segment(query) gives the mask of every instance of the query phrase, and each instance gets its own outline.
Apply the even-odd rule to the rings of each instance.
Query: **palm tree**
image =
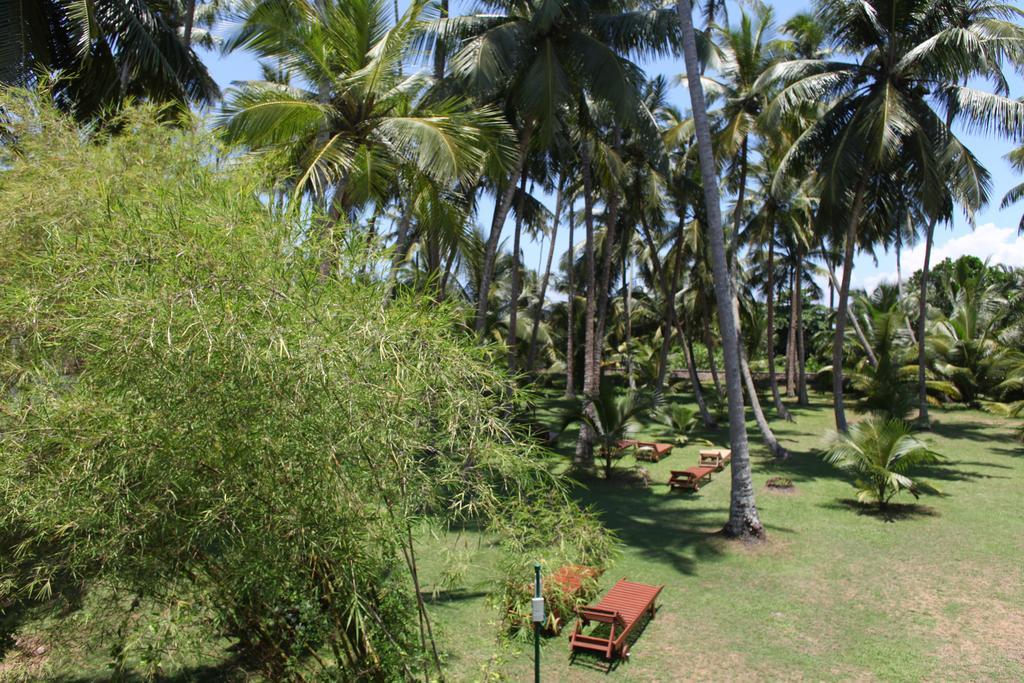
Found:
[[[550,231],[547,237],[549,242],[545,268],[541,281],[540,289],[532,316],[533,321],[531,331],[526,370],[532,373],[535,369],[535,364],[538,336],[548,286],[556,248],[557,237],[562,215],[562,210],[566,193],[566,178],[564,174],[560,174],[557,184],[555,208],[551,223]]]
[[[711,248],[718,316],[725,359],[731,448],[733,456],[730,514],[725,531],[735,537],[764,537],[764,530],[759,518],[754,497],[743,403],[738,332],[732,306],[733,296],[721,219],[717,178],[711,132],[706,109],[703,90],[700,83],[696,38],[692,18],[692,8],[689,0],[680,0],[676,8],[682,29],[682,42],[704,192],[708,236]]]
[[[965,110],[969,120],[982,118],[986,127],[1006,127],[1002,118],[1011,113],[999,111],[999,102],[985,102],[984,98],[972,97],[963,98],[957,90],[972,75],[986,78],[995,84],[996,93],[1005,96],[1009,91],[1002,71],[1004,59],[1019,69],[1024,57],[1020,46],[1024,40],[1024,30],[1018,24],[1024,15],[1018,8],[997,1],[987,0],[967,2],[963,0],[947,0],[938,4],[938,13],[930,18],[940,29],[931,51],[936,52],[939,60],[957,60],[968,50],[975,61],[966,72],[956,73],[945,87],[940,84],[941,97],[954,104],[946,108],[946,127]],[[939,172],[952,179],[937,209],[925,208],[930,215],[925,235],[925,251],[918,305],[919,425],[929,426],[927,391],[925,371],[926,353],[926,303],[927,283],[935,226],[939,220],[949,220],[954,202],[960,202],[973,225],[973,211],[988,202],[988,172],[979,166],[975,171],[976,161],[957,139],[951,139],[943,160],[946,167]],[[957,46],[951,51],[944,51],[945,43]],[[995,126],[990,121],[995,113]],[[966,158],[967,164],[957,163]]]
[[[773,30],[773,10],[769,5],[755,4],[756,24],[743,9],[739,28],[717,28],[720,39],[717,80],[705,75],[701,78],[704,89],[723,101],[721,109],[715,113],[719,119],[716,150],[720,158],[729,161],[733,172],[730,180],[735,189],[736,197],[733,213],[733,241],[739,238],[744,217],[750,157],[751,134],[765,136],[763,131],[757,131],[757,120],[766,102],[766,92],[753,88],[758,79],[778,58],[767,38]]]
[[[941,457],[913,435],[909,425],[901,420],[875,417],[860,422],[852,426],[847,434],[836,432],[832,435],[830,446],[825,456],[826,460],[853,474],[856,478],[854,484],[858,491],[858,501],[876,503],[880,509],[885,509],[892,497],[902,491],[907,491],[917,498],[923,493],[940,493],[937,489],[923,481],[911,479],[907,473],[915,467],[939,462]]]
[[[190,14],[179,0],[83,0],[71,3],[60,0],[35,0],[31,2],[5,2],[0,21],[0,83],[32,86],[45,73],[55,104],[84,121],[112,112],[129,98],[207,106],[219,98],[219,90],[200,59],[191,49]]]
[[[403,186],[420,188],[425,181],[448,187],[470,184],[491,164],[509,164],[508,128],[498,111],[487,107],[470,107],[467,101],[451,98],[438,101],[423,96],[431,78],[420,74],[404,76],[400,66],[420,26],[425,0],[416,0],[394,26],[390,21],[385,0],[326,0],[314,4],[298,0],[264,0],[246,10],[239,28],[227,43],[227,50],[248,49],[263,59],[282,63],[297,79],[298,85],[261,80],[240,83],[230,91],[218,124],[229,141],[243,143],[252,153],[287,158],[293,170],[290,182],[297,197],[307,193],[334,220],[350,215],[366,197],[379,202],[399,177]],[[396,240],[399,252],[408,241],[414,207],[407,201],[401,212]]]
[[[594,443],[604,463],[604,474],[606,479],[611,479],[615,460],[623,455],[624,449],[619,446],[618,442],[628,437],[638,426],[638,417],[647,407],[636,392],[631,391],[623,395],[618,395],[613,384],[606,379],[601,382],[600,388],[594,399],[581,401],[568,416],[567,424],[573,422],[581,422],[587,424],[594,434]]]
[[[875,413],[887,418],[904,419],[915,403],[915,381],[916,375],[910,331],[906,324],[906,317],[901,308],[897,289],[881,284],[870,297],[860,295],[853,306],[856,315],[862,318],[862,325],[873,348],[875,364],[868,363],[866,353],[848,373],[851,385],[862,396],[858,401],[858,409]],[[945,396],[959,397],[957,389],[948,382],[929,380],[928,388]],[[853,338],[849,344],[856,350],[859,341]]]
[[[991,277],[992,270],[986,265],[974,273],[963,260],[956,262],[952,276],[943,276],[946,295],[953,304],[951,315],[933,322],[927,340],[937,373],[954,384],[964,401],[972,403],[989,388],[998,385],[1003,377],[1004,363],[1008,349],[999,337],[1008,313],[1008,301]]]
[[[552,0],[525,2],[518,0],[491,0],[485,4],[489,12],[450,18],[437,23],[434,30],[459,46],[449,61],[452,76],[462,83],[464,90],[483,102],[498,102],[519,133],[519,150],[513,178],[518,179],[531,149],[543,149],[565,134],[569,113],[585,95],[612,105],[619,116],[626,117],[635,109],[641,70],[624,56],[635,50],[658,51],[671,41],[673,27],[664,11],[638,9],[632,0],[602,0],[595,2]],[[512,207],[515,183],[500,178],[496,184],[498,194],[485,252],[485,278],[477,306],[476,325],[478,331],[484,318],[490,271],[506,217]]]
[[[818,0],[818,15],[837,49],[860,60],[802,59],[778,63],[762,76],[762,85],[777,79],[785,85],[768,108],[774,121],[810,100],[830,101],[829,109],[799,136],[779,170],[780,177],[802,177],[813,167],[821,170],[822,200],[834,216],[846,215],[842,237],[843,261],[833,353],[833,388],[836,426],[842,432],[847,426],[843,402],[843,343],[853,259],[858,243],[866,240],[868,224],[884,224],[885,195],[912,195],[928,202],[927,211],[932,217],[943,215],[949,202],[942,199],[963,191],[974,196],[965,200],[973,205],[983,184],[978,178],[978,163],[951,131],[949,112],[957,112],[975,126],[1019,135],[1024,129],[1024,105],[1007,97],[958,84],[974,75],[992,76],[1003,55],[1019,56],[1020,40],[1002,38],[1020,33],[1010,22],[978,19],[967,26],[949,25],[946,15],[956,10],[956,3],[924,0]],[[1019,16],[1021,12],[1007,6],[985,3],[991,16]],[[894,177],[904,182],[899,189],[886,184]],[[950,178],[958,187],[949,191]],[[974,177],[973,189],[965,180]]]
[[[1000,209],[1004,209],[1024,198],[1024,182],[1016,185],[1007,192],[1002,199],[1000,205]],[[1024,172],[1024,146],[1015,149],[1005,156],[1014,169],[1019,173]],[[1024,233],[1024,215],[1022,215],[1018,225],[1018,233]]]
[[[683,446],[689,443],[689,435],[698,425],[698,412],[693,407],[677,404],[670,404],[662,407],[656,415],[657,419],[673,431],[677,445]]]

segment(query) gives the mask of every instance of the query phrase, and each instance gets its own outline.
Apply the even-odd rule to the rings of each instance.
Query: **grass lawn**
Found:
[[[645,464],[653,482],[649,489],[623,480],[592,480],[577,492],[582,502],[594,506],[621,541],[621,553],[601,580],[602,592],[621,577],[665,586],[657,615],[634,642],[630,658],[606,675],[596,659],[580,657],[570,666],[566,633],[543,644],[543,673],[546,681],[620,680],[625,681],[732,680],[1024,680],[1024,491],[1024,447],[1014,440],[1013,424],[975,410],[935,411],[935,430],[923,437],[948,459],[924,476],[946,493],[894,508],[891,518],[865,513],[852,502],[854,490],[843,476],[820,458],[821,447],[833,421],[828,397],[817,395],[811,408],[794,410],[795,423],[773,422],[776,433],[794,457],[779,465],[754,450],[754,480],[769,541],[759,546],[727,541],[716,535],[728,516],[729,468],[694,495],[669,492],[668,471],[695,465],[701,444],[693,442],[656,464]],[[527,640],[506,643],[496,638],[498,610],[485,596],[496,587],[495,552],[485,537],[468,532],[424,541],[419,554],[432,616],[452,681],[532,678],[532,644]],[[75,623],[99,611],[89,604],[64,620],[26,620],[0,649],[0,681],[46,680],[93,681],[110,679],[110,651],[78,642]],[[199,656],[184,653],[163,670],[167,681],[253,680],[233,664],[223,643],[205,643]],[[179,638],[188,633],[161,614],[152,614],[153,638]],[[764,483],[771,476],[786,476],[797,484],[793,494],[767,491]],[[552,457],[552,468],[565,467],[574,435],[567,434]],[[555,424],[559,401],[550,400],[538,408],[538,418]],[[664,426],[646,424],[642,437],[669,440]],[[693,435],[724,445],[723,431]],[[142,662],[132,662],[131,681],[143,671]],[[629,455],[618,463],[624,470],[636,464]],[[96,595],[88,601],[110,601],[111,595]],[[749,425],[753,444],[757,443],[756,427]]]
[[[726,521],[729,496],[728,468],[697,494],[671,493],[666,484],[669,470],[695,465],[700,444],[692,443],[656,464],[645,464],[653,481],[649,489],[622,481],[589,481],[578,497],[597,508],[622,542],[622,553],[601,580],[602,591],[621,577],[665,586],[657,614],[635,642],[629,660],[617,665],[606,679],[649,681],[762,679],[969,680],[1024,680],[1024,518],[1024,448],[1014,440],[1011,425],[985,413],[965,410],[934,411],[935,430],[923,438],[948,459],[924,475],[946,495],[915,500],[907,494],[888,518],[862,512],[853,501],[854,490],[842,474],[820,458],[821,447],[833,421],[828,397],[818,395],[809,409],[794,409],[795,423],[773,422],[776,433],[794,457],[779,465],[754,451],[754,480],[768,543],[754,546],[724,540],[715,533]],[[532,645],[526,640],[501,649],[495,641],[496,609],[482,596],[495,579],[484,540],[464,533],[441,544],[426,569],[428,581],[438,581],[445,556],[467,564],[457,589],[439,593],[431,605],[453,680],[477,680],[493,674],[526,681],[532,674]],[[545,641],[542,656],[546,681],[602,680],[596,659],[580,657],[570,666],[567,635]],[[797,486],[793,494],[767,491],[764,483],[771,475],[791,478]],[[642,436],[668,440],[664,427],[647,424]],[[725,444],[725,432],[697,435]],[[619,466],[629,468],[634,460],[628,455]],[[756,427],[750,424],[752,443],[757,443]],[[558,446],[567,453],[571,436]]]

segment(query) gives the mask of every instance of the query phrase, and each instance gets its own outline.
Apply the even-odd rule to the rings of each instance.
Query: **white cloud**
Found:
[[[972,255],[987,261],[992,265],[1000,264],[1017,267],[1024,267],[1024,236],[1018,236],[1016,228],[1001,228],[992,223],[986,223],[978,226],[974,231],[963,235],[949,238],[944,242],[933,245],[930,262],[933,266],[947,258],[954,260],[964,255]],[[896,282],[896,269],[889,270],[862,268],[854,270],[853,285],[871,291],[881,282]],[[904,278],[908,277],[921,268],[924,262],[925,245],[923,239],[918,245],[902,252],[901,265]]]

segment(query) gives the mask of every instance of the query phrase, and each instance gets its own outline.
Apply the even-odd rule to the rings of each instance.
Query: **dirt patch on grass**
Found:
[[[760,556],[771,556],[785,553],[791,545],[791,541],[781,538],[779,534],[769,533],[765,539],[746,540],[730,539],[719,536],[720,540],[717,548],[722,551],[733,551],[743,555]]]
[[[1024,680],[1024,601],[1013,587],[1021,585],[1022,572],[995,564],[958,563],[956,575],[936,577],[923,583],[912,562],[890,568],[890,589],[881,596],[884,603],[910,605],[904,611],[917,616],[910,628],[935,640],[934,658],[938,664],[934,674],[939,678],[950,680]]]
[[[657,649],[656,657],[645,658],[640,650],[622,670],[638,680],[664,680],[666,672],[659,666],[667,662],[686,662],[685,666],[672,670],[672,679],[682,681],[730,681],[751,680],[754,673],[743,656],[722,647],[707,648],[707,642],[720,643],[722,639],[720,634],[695,631],[684,615],[677,611],[660,610],[648,629],[650,647]]]
[[[50,646],[38,635],[20,635],[14,637],[14,643],[0,662],[0,682],[8,682],[37,680],[42,676]]]
[[[1001,653],[1012,662],[1024,668],[1024,608],[1011,606],[998,601],[985,599],[974,601],[958,614],[938,613],[935,633],[946,642],[938,649],[937,654],[945,666],[964,673],[965,677],[974,678],[983,672],[990,673],[995,652]]]

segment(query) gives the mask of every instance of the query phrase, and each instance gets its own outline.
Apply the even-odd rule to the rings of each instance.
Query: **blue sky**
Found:
[[[1018,236],[1016,227],[1024,209],[1024,203],[1003,210],[999,210],[999,201],[1008,189],[1024,179],[1017,176],[1003,157],[1014,145],[1009,141],[959,130],[960,136],[992,174],[992,202],[977,214],[975,229],[959,214],[952,225],[938,228],[932,263],[947,257],[955,258],[964,254],[973,254],[997,263],[1024,267],[1024,236]],[[253,56],[242,51],[227,55],[206,52],[203,57],[221,88],[227,88],[233,81],[259,78],[259,68]],[[864,253],[857,257],[853,278],[853,286],[871,288],[880,281],[895,279],[895,258],[893,254],[879,253],[873,257]],[[681,60],[661,59],[640,63],[650,76],[663,74],[671,80],[684,70]],[[774,1],[776,21],[779,25],[792,15],[809,8],[809,3],[790,0]],[[905,277],[917,269],[923,261],[923,245],[904,249],[902,260]],[[547,246],[525,238],[523,247],[525,266],[536,268]],[[689,109],[689,99],[684,87],[677,86],[672,89],[671,99],[681,110]],[[1012,97],[1024,96],[1024,82],[1018,74],[1012,74],[1009,79]],[[479,221],[488,226],[493,205],[490,201],[481,201]],[[563,225],[556,247],[560,255],[569,246]],[[461,12],[469,3],[464,0],[452,0],[452,12]],[[729,13],[732,23],[738,22],[739,12],[735,4],[730,2]],[[404,11],[409,0],[399,0],[400,11]],[[231,27],[221,27],[218,31],[223,32]]]

